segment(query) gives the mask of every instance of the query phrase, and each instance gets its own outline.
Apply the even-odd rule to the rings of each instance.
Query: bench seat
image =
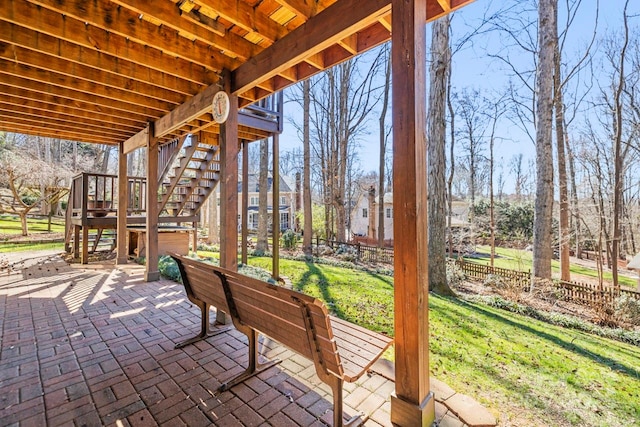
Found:
[[[202,332],[189,342],[206,338],[208,331],[208,312],[211,305],[230,315],[236,329],[245,334],[249,342],[249,363],[245,372],[221,386],[219,390],[223,391],[274,365],[277,361],[264,364],[259,363],[258,340],[259,333],[269,337],[314,362],[315,369],[319,379],[331,387],[333,396],[335,426],[343,426],[342,394],[344,381],[353,382],[362,376],[393,342],[392,338],[330,315],[323,302],[305,294],[183,256],[171,254],[178,264],[187,295],[202,311]]]

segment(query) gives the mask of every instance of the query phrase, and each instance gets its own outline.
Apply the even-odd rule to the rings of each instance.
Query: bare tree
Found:
[[[310,92],[310,121],[312,128],[315,156],[318,159],[322,185],[322,191],[325,207],[325,227],[327,236],[334,237],[340,241],[344,241],[347,221],[346,208],[348,197],[347,191],[349,176],[353,171],[355,151],[354,147],[360,134],[364,131],[364,126],[369,114],[375,106],[377,101],[374,77],[382,61],[380,51],[375,57],[367,56],[369,64],[361,57],[348,61],[326,71],[315,80]]]
[[[429,289],[443,295],[455,295],[447,283],[446,271],[445,242],[446,195],[447,191],[445,178],[446,160],[445,150],[446,140],[446,109],[448,78],[451,66],[451,54],[449,38],[450,24],[450,16],[445,16],[432,23],[432,30],[429,97],[429,104],[427,118],[427,138],[428,144],[427,161],[429,194],[428,201],[428,217]]]
[[[18,215],[21,221],[22,235],[28,236],[27,216],[33,210],[38,208],[42,203],[53,204],[58,203],[62,197],[68,193],[68,187],[62,185],[70,174],[66,169],[17,151],[3,150],[0,153],[0,186],[8,188],[8,192],[0,192],[0,213],[9,213]]]
[[[554,46],[554,36],[557,25],[557,0],[540,0],[538,7],[538,60],[536,72],[536,169],[536,191],[534,225],[533,252],[533,276],[545,279],[551,279],[551,262],[553,254],[552,242],[553,194],[553,162],[552,149],[553,107]]]
[[[385,237],[384,205],[385,185],[385,165],[387,142],[390,130],[386,123],[386,119],[388,107],[391,82],[391,61],[389,45],[387,44],[383,49],[383,57],[386,62],[382,106],[379,119],[379,171],[378,194],[379,199],[378,210],[378,246],[383,248]]]
[[[487,107],[486,102],[478,90],[474,90],[464,89],[457,98],[457,114],[463,124],[457,129],[458,135],[458,139],[466,152],[464,156],[465,162],[460,165],[461,168],[465,168],[468,172],[468,195],[470,202],[470,218],[473,225],[474,220],[473,215],[476,197],[478,193],[481,167],[484,160],[483,151],[483,147],[489,122],[487,117],[484,113]]]
[[[306,79],[303,83],[303,149],[304,153],[303,162],[303,208],[304,212],[303,239],[303,252],[308,257],[312,255],[312,232],[313,228],[312,207],[311,172],[310,159],[311,155],[310,144],[310,81]]]

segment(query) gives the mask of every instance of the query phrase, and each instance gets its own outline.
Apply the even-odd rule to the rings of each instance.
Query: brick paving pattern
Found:
[[[269,358],[280,358],[282,363],[221,394],[215,394],[219,385],[242,371],[247,361],[246,337],[234,329],[180,349],[174,349],[175,344],[199,332],[199,310],[188,301],[181,285],[171,281],[143,282],[143,267],[132,265],[115,267],[111,265],[69,266],[56,256],[49,255],[0,273],[0,426],[170,426],[329,426],[332,419],[332,400],[329,388],[318,380],[312,363],[267,338],[262,339],[262,354]],[[393,382],[378,374],[372,373],[344,387],[345,416],[360,415],[366,426],[390,426],[390,395],[394,388]],[[441,425],[462,425],[452,413],[438,408]]]
[[[181,349],[174,349],[174,344],[199,332],[199,310],[188,301],[181,285],[170,281],[143,282],[143,268],[136,266],[97,266],[69,266],[53,256],[0,275],[0,426],[154,426],[158,425],[177,426],[318,426],[330,424],[332,417],[331,391],[317,379],[312,363],[266,338],[262,340],[262,353],[269,358],[279,357],[283,363],[217,396],[215,392],[220,384],[242,371],[247,359],[246,338],[239,332],[232,330]],[[345,384],[345,412],[349,415],[361,414],[367,426],[389,426],[389,396],[394,384],[373,373],[365,376],[356,384]]]

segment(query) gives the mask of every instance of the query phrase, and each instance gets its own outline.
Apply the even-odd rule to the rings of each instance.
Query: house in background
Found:
[[[361,243],[377,245],[379,217],[378,216],[378,207],[381,199],[375,195],[375,190],[371,189],[367,192],[363,192],[358,198],[350,216],[351,234],[353,240]],[[468,217],[469,211],[468,203],[463,201],[453,201],[452,208],[451,226],[458,234],[469,227]],[[383,197],[384,209],[384,238],[386,246],[393,246],[393,192],[386,192]]]
[[[375,190],[371,189],[369,192],[363,193],[359,196],[354,207],[351,212],[350,218],[351,230],[351,235],[355,237],[363,237],[368,239],[377,241],[378,235],[378,207],[380,202],[379,197],[375,196]],[[384,239],[389,242],[393,242],[393,192],[386,192],[383,198],[384,210]]]
[[[281,176],[279,186],[279,195],[280,229],[282,231],[294,228],[296,212],[296,202],[295,181],[288,177]],[[257,231],[258,226],[259,208],[259,174],[249,174],[248,190],[248,231]],[[272,229],[273,185],[273,176],[268,176],[267,208],[268,214],[268,228]],[[238,192],[240,201],[242,196],[242,182],[238,182]],[[242,203],[238,203],[238,218],[242,218]],[[219,215],[220,200],[218,192],[217,206]]]

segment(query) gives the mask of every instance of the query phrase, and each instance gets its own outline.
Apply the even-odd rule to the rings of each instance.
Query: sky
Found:
[[[497,53],[504,52],[509,39],[494,33],[489,33],[476,36],[454,54],[452,70],[454,91],[469,88],[477,89],[484,93],[497,93],[503,91],[510,79],[511,71],[500,61],[488,56],[486,52]],[[599,5],[598,0],[582,0],[582,4],[568,33],[564,57],[569,64],[581,56],[592,37],[598,12],[598,34],[621,27],[624,0],[601,0]],[[516,153],[523,153],[526,162],[535,158],[535,148],[529,136],[520,128],[506,118],[499,122],[498,131],[499,137],[495,148],[496,158],[506,176],[509,172],[507,164]],[[497,7],[504,7],[506,0],[477,0],[470,5],[455,13],[453,20],[452,41],[455,45],[473,28],[477,28],[485,15],[490,17]],[[360,166],[366,172],[378,169],[378,133],[377,114],[374,114],[368,124],[369,130],[368,136],[363,137],[359,147]],[[285,122],[284,131],[280,139],[280,153],[302,148],[301,138],[290,120],[301,122],[301,112],[299,106],[288,102],[285,106]],[[532,56],[528,54],[514,55],[510,57],[513,66],[523,70],[531,67]],[[634,15],[640,14],[640,0],[631,0],[629,14]],[[566,18],[566,3],[560,0],[560,27]],[[431,27],[427,24],[427,40],[430,40]],[[505,191],[510,192],[509,180],[507,175]],[[532,18],[535,19],[535,10]]]

